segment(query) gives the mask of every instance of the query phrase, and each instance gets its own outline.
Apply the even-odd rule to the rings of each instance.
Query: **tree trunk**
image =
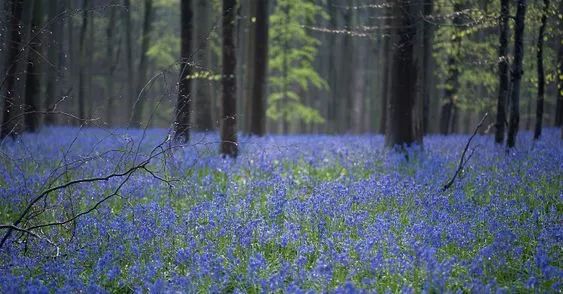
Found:
[[[86,57],[86,35],[88,23],[88,4],[89,0],[84,0],[82,8],[82,23],[80,33],[79,56],[79,74],[78,97],[78,115],[81,124],[84,123],[84,119],[86,118],[85,107],[85,83],[86,75],[85,77]]]
[[[328,48],[329,53],[328,62],[328,67],[330,91],[329,96],[327,122],[329,124],[328,131],[333,133],[337,131],[337,115],[338,111],[337,102],[337,89],[339,85],[337,72],[338,68],[336,60],[336,34],[328,34]],[[329,30],[337,30],[337,9],[334,0],[327,0],[327,6],[329,17]]]
[[[21,41],[21,34],[20,33],[23,8],[23,0],[10,0],[9,7],[10,11],[6,14],[10,16],[9,27],[8,47],[5,65],[7,68],[6,76],[4,80],[6,88],[6,92],[4,100],[3,115],[3,122],[0,129],[0,139],[4,139],[8,135],[14,137],[18,134],[16,129],[17,125],[15,117],[17,95],[16,91],[17,69],[17,61],[20,49]]]
[[[544,8],[541,19],[541,23],[538,35],[537,46],[537,63],[538,85],[538,92],[536,110],[536,118],[534,135],[534,139],[537,140],[541,137],[544,107],[545,78],[543,56],[544,35],[547,21],[547,15],[549,12],[549,7],[550,3],[549,0],[544,0]]]
[[[108,73],[106,77],[107,96],[106,113],[106,121],[107,125],[111,127],[113,125],[114,89],[114,72],[116,68],[117,61],[114,58],[114,37],[113,32],[115,28],[116,16],[116,7],[111,7],[108,25],[106,32],[107,41],[106,48],[106,56],[108,64],[107,65]]]
[[[422,115],[423,127],[423,133],[426,134],[429,132],[429,122],[430,100],[430,93],[432,70],[431,70],[433,38],[433,24],[426,20],[423,25],[423,61],[422,59],[423,74],[421,83],[423,100],[423,111]],[[431,16],[433,12],[433,0],[424,0],[423,5],[423,12],[425,17]]]
[[[366,53],[368,47],[363,44],[362,40],[357,40],[356,44],[358,44],[355,49],[355,54],[354,60],[356,76],[352,81],[351,85],[353,88],[351,103],[352,101],[351,109],[352,113],[351,120],[351,125],[353,133],[358,134],[362,132],[363,110],[365,106],[364,104],[365,84],[365,66],[363,63],[367,61],[367,51]]]
[[[268,17],[269,19],[268,0],[257,0],[256,17],[256,21],[253,27],[256,31],[255,33],[254,52],[254,80],[252,86],[252,105],[250,113],[250,133],[254,135],[261,136],[265,134],[266,119],[265,108],[265,98],[267,78],[268,50],[268,34],[269,26]]]
[[[50,39],[52,41],[48,44],[47,57],[50,64],[47,66],[46,95],[44,102],[44,106],[45,110],[50,111],[54,106],[58,90],[63,87],[57,85],[58,83],[62,83],[61,79],[57,79],[62,75],[61,73],[63,69],[61,64],[65,61],[59,58],[61,53],[57,54],[57,49],[59,50],[63,49],[61,45],[64,39],[63,32],[63,19],[56,19],[51,28],[53,32]],[[62,1],[58,0],[48,6],[48,13],[49,21],[53,21],[61,12],[64,8]],[[56,123],[56,115],[46,113],[44,121],[46,125],[52,125]]]
[[[340,67],[338,71],[340,75],[338,80],[340,84],[337,89],[338,123],[338,132],[341,133],[350,131],[351,123],[351,112],[354,75],[353,59],[350,59],[350,55],[354,50],[353,45],[353,41],[349,33],[344,33],[339,59],[340,63]],[[346,9],[341,11],[343,11],[344,29],[348,31],[352,30],[352,24],[353,10]]]
[[[499,45],[500,43],[498,52],[499,60],[498,66],[499,70],[499,93],[497,101],[497,109],[495,139],[496,144],[503,144],[504,142],[506,119],[506,109],[509,92],[509,63],[507,55],[508,39],[508,32],[509,26],[508,22],[509,18],[509,6],[510,0],[501,0],[500,28]]]
[[[198,55],[198,63],[204,70],[209,71],[211,66],[210,59],[210,54],[211,48],[209,38],[211,28],[210,21],[211,4],[209,0],[198,0],[195,16],[195,28],[197,36],[196,43]],[[210,80],[207,78],[203,78],[195,80],[195,86],[196,96],[194,97],[195,107],[195,128],[204,131],[209,131],[214,129],[212,105],[212,97]]]
[[[557,38],[558,46],[557,65],[556,72],[557,72],[556,76],[557,82],[557,100],[556,104],[555,125],[557,127],[561,127],[562,131],[562,140],[563,138],[563,43],[560,34],[558,40]],[[558,23],[559,27],[563,27],[563,18],[559,17],[559,21]],[[559,1],[559,11],[563,11],[563,1]]]
[[[457,111],[455,103],[455,96],[457,95],[459,87],[459,70],[458,66],[459,58],[459,52],[461,48],[461,39],[458,35],[458,31],[454,29],[454,35],[452,38],[453,53],[450,53],[447,62],[448,73],[449,75],[446,81],[445,100],[441,108],[440,123],[440,134],[447,135],[455,130],[456,115]],[[454,27],[456,27],[461,24],[461,16],[457,12],[461,11],[462,7],[456,3],[454,6],[454,10],[456,14],[453,20]]]
[[[524,54],[523,39],[524,35],[526,7],[527,7],[526,0],[518,0],[515,23],[514,52],[514,62],[512,68],[512,85],[510,117],[509,127],[507,141],[507,147],[511,148],[515,146],[517,133],[518,131],[520,116],[519,110],[520,96],[520,84],[523,73],[522,65]]]
[[[130,0],[124,0],[124,8],[122,11],[125,24],[125,46],[126,54],[127,80],[127,84],[126,88],[127,92],[127,99],[128,117],[132,117],[134,109],[133,108],[135,101],[136,97],[134,88],[135,78],[135,74],[133,70],[134,65],[133,62],[132,41],[131,20],[131,11]]]
[[[388,147],[399,146],[403,147],[411,145],[422,138],[415,138],[414,125],[415,125],[413,109],[417,95],[416,91],[417,77],[417,70],[416,61],[414,57],[414,50],[416,35],[415,17],[421,13],[415,9],[418,5],[418,1],[412,0],[407,2],[399,1],[393,2],[392,8],[393,22],[392,20],[393,39],[397,40],[394,44],[393,56],[391,68],[391,82],[390,95],[388,103],[388,117],[385,136],[385,144]]]
[[[222,34],[223,34],[222,65],[222,91],[223,109],[221,135],[221,152],[223,155],[235,158],[238,154],[237,134],[236,99],[236,75],[235,73],[236,67],[235,32],[236,0],[223,0],[223,16],[222,25],[223,29]]]
[[[245,133],[250,134],[251,123],[252,99],[252,94],[255,77],[256,31],[257,27],[256,20],[258,2],[265,1],[253,0],[248,0],[245,9],[247,11],[246,22],[246,33],[240,41],[246,41],[244,46],[240,45],[239,48],[245,48],[245,51],[240,53],[245,53],[244,60],[239,59],[239,63],[244,65],[244,77],[242,81],[243,93],[239,102],[241,101],[245,112],[239,111],[239,112],[244,119],[240,122],[240,126]],[[239,33],[243,33],[243,31],[239,31]]]
[[[392,13],[391,8],[386,8],[385,19],[384,25],[385,27],[383,39],[383,73],[381,99],[381,106],[380,129],[380,133],[385,134],[387,127],[387,115],[388,103],[390,94],[391,72],[391,58],[392,28]],[[387,4],[391,5],[391,1],[386,1]]]
[[[135,92],[138,92],[138,95],[133,95],[134,98],[133,115],[131,123],[133,127],[140,128],[142,125],[142,121],[144,110],[146,90],[143,90],[146,80],[148,63],[147,65],[147,56],[146,56],[150,42],[150,35],[152,27],[152,4],[153,4],[152,0],[145,0],[144,5],[145,9],[144,14],[143,27],[141,39],[140,59],[138,69],[138,77]]]
[[[181,3],[181,46],[180,69],[178,92],[175,123],[175,139],[185,142],[189,141],[190,135],[191,93],[191,79],[189,79],[190,71],[189,59],[191,55],[193,18],[192,5],[191,0],[183,0]]]
[[[25,97],[24,114],[24,127],[26,132],[36,132],[39,126],[39,116],[37,112],[39,109],[39,103],[41,96],[41,55],[41,29],[43,14],[41,2],[40,0],[34,0],[32,6],[32,12],[30,38],[28,52],[28,59],[26,69]]]

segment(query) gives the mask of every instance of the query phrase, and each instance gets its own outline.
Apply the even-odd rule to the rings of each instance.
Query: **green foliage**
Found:
[[[434,57],[436,61],[438,77],[445,82],[438,86],[443,89],[450,89],[456,85],[446,80],[452,70],[458,70],[459,74],[455,100],[456,105],[463,110],[478,112],[493,111],[495,107],[498,93],[498,23],[500,8],[498,1],[484,2],[477,6],[473,2],[465,0],[455,0],[451,1],[437,0],[435,15],[447,16],[444,21],[449,25],[437,25],[434,37]],[[521,88],[521,104],[525,105],[534,99],[537,92],[536,55],[536,44],[543,6],[543,1],[529,1],[528,6],[526,20],[523,68],[524,72]],[[549,16],[544,48],[544,58],[546,81],[548,85],[554,82],[555,72],[555,63],[556,53],[548,44],[548,40],[557,37],[556,28],[556,4],[552,3]],[[470,9],[461,9],[462,26],[451,25],[454,13],[454,4]],[[513,59],[514,22],[510,20],[509,37],[509,62]],[[515,5],[511,2],[511,15],[515,15]],[[449,65],[447,60],[452,57],[456,60],[453,65]],[[554,97],[545,96],[548,104]]]
[[[270,94],[268,102],[267,116],[275,120],[287,122],[301,120],[306,123],[323,123],[324,119],[317,110],[303,104],[301,100],[303,93],[309,90],[310,86],[321,89],[328,88],[326,81],[322,79],[313,66],[313,62],[318,52],[319,41],[308,34],[303,24],[312,22],[318,17],[327,17],[322,7],[309,0],[279,0],[274,12],[270,17],[270,34],[269,38],[270,48],[269,64],[270,72],[269,84],[270,88]]]

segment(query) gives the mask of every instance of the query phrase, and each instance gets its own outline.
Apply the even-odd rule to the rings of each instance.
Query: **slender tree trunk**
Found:
[[[190,71],[189,59],[191,55],[193,19],[192,5],[191,0],[183,0],[181,3],[181,46],[180,69],[178,93],[176,112],[175,133],[175,139],[185,142],[189,141],[190,135],[191,93],[191,79],[189,79]]]
[[[415,125],[413,109],[416,101],[417,68],[414,53],[416,34],[415,17],[421,13],[416,10],[418,1],[412,0],[407,2],[401,1],[393,2],[393,38],[398,40],[394,44],[393,57],[391,69],[391,84],[390,95],[388,103],[388,118],[385,136],[385,145],[388,147],[399,146],[408,146],[421,139],[415,137],[414,126]]]
[[[423,131],[425,135],[429,132],[429,123],[430,101],[430,92],[432,71],[431,69],[433,41],[433,24],[429,21],[425,21],[423,25],[423,59],[422,64],[423,70],[422,83],[423,109],[422,119],[423,123]],[[423,5],[424,5],[423,10],[424,16],[427,18],[433,14],[433,0],[424,0]]]
[[[353,89],[351,102],[352,102],[351,109],[352,113],[351,120],[352,131],[356,134],[362,133],[363,110],[364,108],[365,80],[365,65],[362,63],[365,63],[367,59],[367,52],[368,47],[363,44],[359,44],[359,46],[356,46],[354,61],[355,65],[355,70],[357,77],[352,80]],[[363,40],[357,40],[357,44]]]
[[[495,139],[496,144],[503,144],[504,142],[506,120],[506,109],[509,92],[509,64],[507,56],[509,20],[509,6],[510,0],[501,0],[500,31],[498,56],[499,54],[499,61],[498,65],[499,69],[499,92],[497,102],[497,109]]]
[[[198,63],[205,71],[209,71],[211,66],[210,57],[210,52],[209,37],[211,28],[210,21],[211,4],[209,0],[197,0],[197,6],[196,13],[194,16],[197,38],[196,43],[198,55]],[[195,86],[196,96],[194,97],[195,107],[195,128],[205,131],[209,131],[214,129],[213,119],[212,98],[210,80],[206,78],[195,80]]]
[[[96,116],[95,109],[95,105],[93,97],[94,88],[93,83],[94,78],[93,77],[95,73],[93,64],[94,62],[94,46],[88,46],[86,50],[86,71],[87,93],[85,99],[87,104],[86,108],[87,112],[87,118],[92,118]],[[89,17],[88,34],[87,40],[89,44],[96,44],[96,41],[94,33],[94,22],[95,14],[91,13]],[[89,10],[94,6],[94,2],[90,2]]]
[[[126,87],[127,93],[127,105],[128,109],[129,117],[132,117],[134,109],[133,108],[136,97],[134,88],[135,80],[135,74],[133,70],[134,65],[133,62],[132,41],[131,18],[131,11],[130,0],[124,0],[123,4],[124,8],[122,11],[125,24],[125,42],[127,77],[127,83]]]
[[[562,140],[563,138],[563,41],[560,34],[557,40],[558,44],[557,66],[556,70],[557,74],[556,73],[557,85],[557,100],[556,104],[555,125],[557,127],[561,127],[562,133]],[[563,11],[563,1],[559,1],[559,11]],[[559,17],[558,25],[561,27],[563,26],[563,18]]]
[[[4,139],[8,135],[14,137],[18,134],[16,129],[17,125],[15,117],[16,109],[16,102],[18,94],[16,92],[17,68],[17,61],[21,44],[21,31],[20,33],[23,8],[23,0],[10,0],[9,7],[10,11],[6,11],[10,18],[8,26],[9,26],[8,48],[5,65],[7,68],[6,76],[4,80],[5,84],[6,92],[4,100],[3,115],[3,122],[0,129],[0,139]]]
[[[41,96],[41,55],[41,39],[40,32],[42,24],[43,13],[40,0],[33,0],[30,37],[30,43],[28,49],[28,58],[26,70],[26,86],[24,112],[24,121],[25,131],[30,132],[36,132],[39,126],[39,116],[37,112],[39,109],[39,103]]]
[[[261,136],[265,134],[266,119],[265,108],[265,98],[267,78],[268,50],[268,38],[269,24],[268,20],[269,16],[268,4],[268,0],[257,0],[256,18],[256,22],[254,26],[256,42],[253,44],[255,53],[254,60],[254,80],[252,86],[252,98],[250,116],[250,120],[251,124],[250,129],[250,133],[254,135]]]
[[[86,117],[85,108],[85,90],[86,76],[85,70],[86,64],[86,34],[88,26],[88,14],[89,0],[84,0],[82,8],[82,23],[80,33],[79,56],[79,67],[78,104],[78,116],[81,120],[81,124]]]
[[[141,39],[140,59],[138,69],[138,77],[135,92],[139,92],[139,94],[134,96],[134,101],[132,123],[131,121],[133,127],[140,128],[142,124],[146,94],[143,90],[146,80],[148,64],[146,55],[150,44],[150,35],[152,27],[153,11],[152,7],[153,1],[151,0],[144,0],[144,6],[145,8],[142,34]]]
[[[61,89],[63,87],[57,86],[57,81],[62,82],[60,78],[62,74],[60,71],[62,71],[61,65],[64,61],[59,58],[61,56],[56,51],[63,49],[61,45],[63,41],[63,19],[57,19],[51,28],[53,32],[50,43],[48,43],[47,58],[50,64],[47,66],[46,95],[44,102],[44,108],[48,111],[53,109],[57,94],[57,89]],[[58,0],[48,6],[48,13],[49,21],[54,20],[57,16],[64,9],[63,2]],[[53,125],[56,121],[56,115],[46,114],[44,121],[46,125]]]
[[[333,133],[337,131],[337,116],[338,112],[337,101],[337,89],[339,85],[337,72],[338,70],[336,54],[336,34],[328,34],[328,48],[329,53],[328,64],[329,79],[330,91],[329,96],[327,121],[329,125],[328,130]],[[337,30],[337,12],[334,0],[327,0],[328,12],[330,18],[329,21],[329,30]]]
[[[387,115],[388,103],[390,95],[391,71],[391,58],[392,28],[392,13],[391,8],[386,8],[385,19],[384,25],[385,27],[383,39],[383,75],[381,99],[380,133],[385,134],[387,127]],[[386,1],[387,4],[391,5],[392,1]]]
[[[538,140],[541,136],[543,119],[544,105],[545,81],[544,65],[543,54],[544,40],[544,35],[547,22],[547,16],[549,12],[549,7],[550,3],[549,0],[544,0],[544,9],[541,18],[541,24],[539,30],[537,42],[537,56],[536,54],[537,62],[538,90],[537,94],[536,107],[536,117],[534,135],[534,140]]]
[[[114,36],[113,32],[115,28],[116,18],[116,8],[111,6],[108,26],[106,29],[106,36],[107,40],[106,49],[107,66],[108,72],[106,78],[107,95],[106,112],[106,121],[107,125],[111,127],[113,125],[114,91],[114,72],[116,68],[117,63],[114,57]]]
[[[518,3],[515,22],[514,59],[511,76],[512,76],[512,85],[510,117],[507,141],[507,147],[511,148],[515,146],[519,124],[520,116],[519,102],[520,104],[520,84],[523,73],[522,65],[524,54],[523,40],[525,27],[525,18],[527,3],[526,5],[526,0],[518,0]]]
[[[346,33],[343,37],[339,59],[340,63],[340,67],[338,71],[340,75],[338,80],[340,83],[337,89],[338,97],[337,95],[338,109],[338,132],[350,132],[351,123],[352,97],[353,90],[354,72],[353,60],[350,59],[350,55],[353,50],[353,41],[350,35]],[[353,10],[349,9],[343,10],[344,29],[348,31],[352,30],[352,26]]]
[[[449,75],[446,81],[445,100],[441,108],[440,123],[440,131],[442,135],[447,135],[455,130],[455,123],[457,119],[456,115],[457,111],[455,103],[455,96],[457,95],[459,87],[459,70],[458,66],[459,58],[459,52],[461,48],[461,39],[458,35],[457,29],[452,38],[453,53],[450,53],[447,62],[448,73]],[[457,27],[461,22],[461,16],[457,14],[456,15],[453,20],[453,25]],[[462,7],[457,2],[454,6],[454,12],[461,11]]]
[[[252,102],[253,104],[252,96],[252,92],[255,76],[256,34],[257,25],[256,22],[257,8],[258,2],[262,2],[265,0],[248,0],[246,10],[248,14],[246,22],[247,24],[247,32],[245,35],[245,51],[241,53],[246,53],[245,60],[240,59],[240,63],[244,65],[245,73],[244,78],[241,82],[243,83],[243,95],[239,101],[243,103],[244,113],[240,113],[244,115],[244,118],[241,126],[244,132],[251,135],[250,129],[252,124],[251,120]]]
[[[226,156],[235,158],[238,154],[237,131],[236,92],[236,62],[235,37],[235,21],[237,0],[223,0],[223,28],[222,35],[223,33],[222,72],[222,91],[223,109],[221,135],[221,153]]]

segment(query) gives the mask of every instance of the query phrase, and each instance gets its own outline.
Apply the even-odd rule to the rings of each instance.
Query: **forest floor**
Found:
[[[456,183],[444,193],[442,187],[454,173],[468,136],[462,135],[425,137],[423,151],[411,149],[407,157],[383,150],[383,136],[271,136],[263,138],[240,138],[240,157],[235,161],[218,156],[217,135],[195,134],[188,146],[176,146],[164,141],[166,130],[137,131],[90,129],[52,128],[35,135],[26,135],[16,142],[6,141],[0,149],[0,224],[10,224],[17,219],[34,198],[40,197],[17,226],[32,233],[14,231],[0,250],[0,293],[37,292],[58,289],[62,292],[129,292],[138,290],[156,292],[298,292],[302,290],[352,292],[356,290],[404,292],[427,290],[433,292],[489,292],[504,288],[512,292],[558,292],[563,290],[563,188],[563,149],[558,130],[547,129],[539,142],[533,143],[529,132],[520,133],[517,148],[509,153],[494,144],[492,136],[477,136],[473,141],[474,153]],[[42,194],[47,189],[76,181],[66,187]],[[101,179],[84,182],[80,179]]]

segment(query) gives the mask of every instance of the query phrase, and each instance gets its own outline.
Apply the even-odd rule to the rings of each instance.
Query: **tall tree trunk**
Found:
[[[222,34],[223,34],[222,65],[222,91],[223,109],[221,135],[221,153],[226,156],[235,158],[238,154],[237,131],[236,92],[236,61],[235,36],[235,21],[237,0],[223,0],[223,14],[222,25],[223,29]]]
[[[350,60],[350,55],[353,50],[353,41],[349,33],[345,33],[343,37],[339,58],[340,64],[339,74],[340,73],[338,80],[340,84],[337,89],[338,97],[337,95],[338,115],[338,132],[349,132],[351,125],[350,121],[351,117],[352,94],[353,90],[354,72],[353,60]],[[354,11],[350,9],[343,10],[344,29],[348,31],[352,31],[352,20]]]
[[[86,75],[85,71],[86,63],[86,34],[88,26],[88,4],[89,0],[83,0],[82,13],[82,23],[80,33],[79,56],[79,74],[78,97],[78,116],[81,121],[81,124],[86,117],[85,108],[85,91]]]
[[[108,72],[106,78],[107,97],[106,104],[106,121],[107,125],[111,127],[113,125],[114,91],[114,73],[116,68],[117,62],[114,57],[114,32],[116,20],[116,7],[111,7],[108,25],[106,29],[106,36],[107,40],[106,49],[106,58],[108,63],[107,66]]]
[[[47,67],[46,74],[47,78],[46,83],[46,94],[44,102],[44,108],[49,112],[54,106],[58,90],[63,88],[56,85],[62,82],[60,78],[63,70],[61,64],[65,61],[60,58],[62,52],[57,53],[57,50],[64,50],[63,46],[61,46],[64,38],[63,33],[63,25],[64,27],[63,19],[54,20],[61,12],[64,8],[64,2],[57,0],[48,6],[48,13],[49,21],[56,20],[51,27],[53,33],[51,36],[47,51],[47,58],[50,64]],[[46,113],[44,121],[46,125],[53,125],[56,121],[56,116],[48,113]]]
[[[497,106],[495,141],[498,144],[503,144],[504,142],[506,120],[506,109],[509,92],[509,64],[507,55],[508,39],[508,32],[509,26],[508,22],[510,13],[509,6],[510,0],[501,0],[500,29],[498,57],[499,55],[499,61],[498,65],[499,69],[499,92],[497,100]]]
[[[380,133],[385,134],[387,127],[387,115],[388,103],[390,95],[391,71],[391,59],[392,27],[392,8],[386,8],[384,27],[385,26],[383,41],[383,77],[382,82],[381,103],[380,108],[381,106],[380,129]],[[391,5],[392,1],[387,1],[387,5]]]
[[[124,8],[122,11],[125,24],[125,45],[126,57],[127,79],[127,83],[126,87],[127,93],[126,98],[127,96],[128,117],[132,117],[134,109],[133,108],[136,97],[135,92],[135,74],[133,70],[134,65],[133,62],[132,41],[131,18],[131,9],[130,0],[124,0],[123,4]]]
[[[544,35],[547,22],[547,15],[549,11],[550,0],[544,0],[544,9],[541,18],[541,23],[538,35],[537,46],[537,64],[538,86],[538,92],[536,108],[536,118],[534,135],[534,139],[537,140],[541,137],[543,117],[544,105],[545,79],[543,56]]]
[[[455,98],[458,92],[459,86],[459,70],[458,66],[459,58],[459,52],[461,49],[461,38],[458,34],[457,30],[454,29],[454,34],[452,38],[453,53],[449,54],[447,62],[448,73],[448,77],[446,81],[445,99],[441,109],[440,122],[440,134],[447,135],[455,130],[457,108],[455,104]],[[453,20],[454,27],[457,28],[461,23],[461,15],[457,13],[463,8],[457,2],[454,6],[454,10],[456,13]]]
[[[244,39],[245,41],[245,51],[241,53],[246,53],[245,60],[240,60],[240,64],[244,64],[245,73],[244,78],[241,82],[243,83],[243,94],[240,100],[243,104],[244,109],[244,113],[240,112],[244,117],[243,121],[241,124],[242,129],[245,133],[250,134],[251,123],[252,99],[252,92],[255,76],[256,34],[257,25],[256,22],[257,9],[258,2],[264,2],[257,0],[248,0],[246,10],[248,14],[246,18],[247,28],[247,32]]]
[[[6,91],[3,110],[3,122],[0,128],[0,139],[4,139],[8,135],[15,137],[17,134],[17,124],[15,116],[16,110],[16,102],[18,94],[16,92],[17,68],[17,61],[21,44],[21,31],[20,33],[23,8],[23,0],[11,0],[8,6],[10,10],[6,12],[10,17],[8,26],[9,26],[8,48],[6,58],[5,66],[7,67],[6,76],[4,80]]]
[[[135,92],[139,94],[133,96],[135,102],[133,108],[132,126],[138,128],[142,127],[142,121],[144,110],[146,91],[143,90],[146,80],[148,64],[147,63],[147,53],[150,42],[150,35],[152,27],[153,11],[152,7],[153,1],[151,0],[144,0],[144,8],[145,6],[144,14],[143,27],[141,41],[140,59],[138,69],[138,74]]]
[[[556,77],[557,81],[557,99],[556,103],[555,126],[557,127],[561,127],[562,133],[562,140],[563,138],[563,41],[560,34],[557,40],[558,44],[557,64],[556,73],[557,71]],[[563,11],[563,1],[559,1],[559,11]],[[563,26],[563,18],[559,17],[558,25],[561,27]]]
[[[327,123],[329,124],[328,128],[329,132],[337,132],[337,115],[339,110],[337,106],[337,89],[339,85],[337,72],[338,70],[336,54],[336,34],[328,34],[328,48],[329,54],[328,63],[329,81],[330,89],[328,107]],[[334,2],[336,0],[327,0],[327,6],[329,17],[329,30],[337,30],[337,7]]]
[[[393,25],[393,39],[397,40],[394,44],[393,56],[391,70],[391,84],[390,95],[388,103],[388,117],[385,136],[385,145],[388,147],[399,146],[408,146],[422,139],[415,137],[414,126],[414,108],[416,97],[417,72],[416,61],[414,57],[414,51],[416,35],[415,18],[422,11],[415,11],[418,6],[418,0],[405,1],[395,1],[392,6],[393,16],[392,27]]]
[[[351,103],[352,101],[351,108],[352,113],[350,121],[353,133],[358,134],[362,132],[363,110],[365,106],[364,102],[365,102],[364,96],[365,92],[365,66],[364,64],[367,60],[367,52],[368,46],[363,44],[362,40],[357,40],[354,57],[355,70],[357,77],[353,79],[351,85],[353,88]]]
[[[252,99],[250,115],[250,133],[254,135],[261,136],[265,134],[266,121],[265,106],[265,98],[267,78],[268,51],[269,25],[268,19],[269,17],[268,0],[257,0],[256,17],[256,21],[253,27],[256,31],[255,33],[254,52],[254,80],[252,86]]]
[[[526,0],[518,0],[517,5],[517,9],[515,22],[514,53],[514,61],[511,74],[512,78],[512,85],[510,117],[507,141],[507,147],[511,148],[515,146],[517,133],[518,131],[520,116],[519,110],[520,96],[520,84],[523,73],[522,65],[524,54],[523,40],[525,27],[525,18],[527,3],[526,5]]]
[[[175,135],[175,139],[184,141],[185,142],[189,141],[190,136],[191,88],[191,80],[189,77],[191,71],[189,65],[189,60],[191,54],[193,19],[192,5],[191,0],[183,0],[181,3],[181,46],[180,69],[177,104],[176,108]]]
[[[39,109],[39,103],[41,96],[41,87],[40,83],[41,79],[41,36],[41,29],[43,14],[41,0],[33,0],[30,37],[28,52],[28,58],[26,70],[26,84],[24,112],[24,124],[26,132],[36,132],[39,126],[39,116],[37,112]]]
[[[198,63],[204,70],[209,71],[211,66],[210,57],[211,48],[209,38],[211,28],[210,23],[211,3],[207,0],[198,0],[196,4],[197,6],[195,17],[195,28],[197,36],[196,44],[198,55]],[[209,131],[214,129],[212,103],[211,85],[209,78],[205,78],[195,80],[195,86],[196,96],[194,97],[195,107],[195,128],[205,131]]]
[[[423,100],[423,111],[422,115],[423,129],[424,134],[428,134],[429,130],[430,95],[431,80],[432,72],[431,68],[433,45],[433,24],[429,21],[425,21],[423,25],[423,58],[422,62],[423,72],[421,83]],[[433,0],[424,0],[423,5],[424,5],[423,10],[424,16],[427,18],[431,16],[433,12]]]

